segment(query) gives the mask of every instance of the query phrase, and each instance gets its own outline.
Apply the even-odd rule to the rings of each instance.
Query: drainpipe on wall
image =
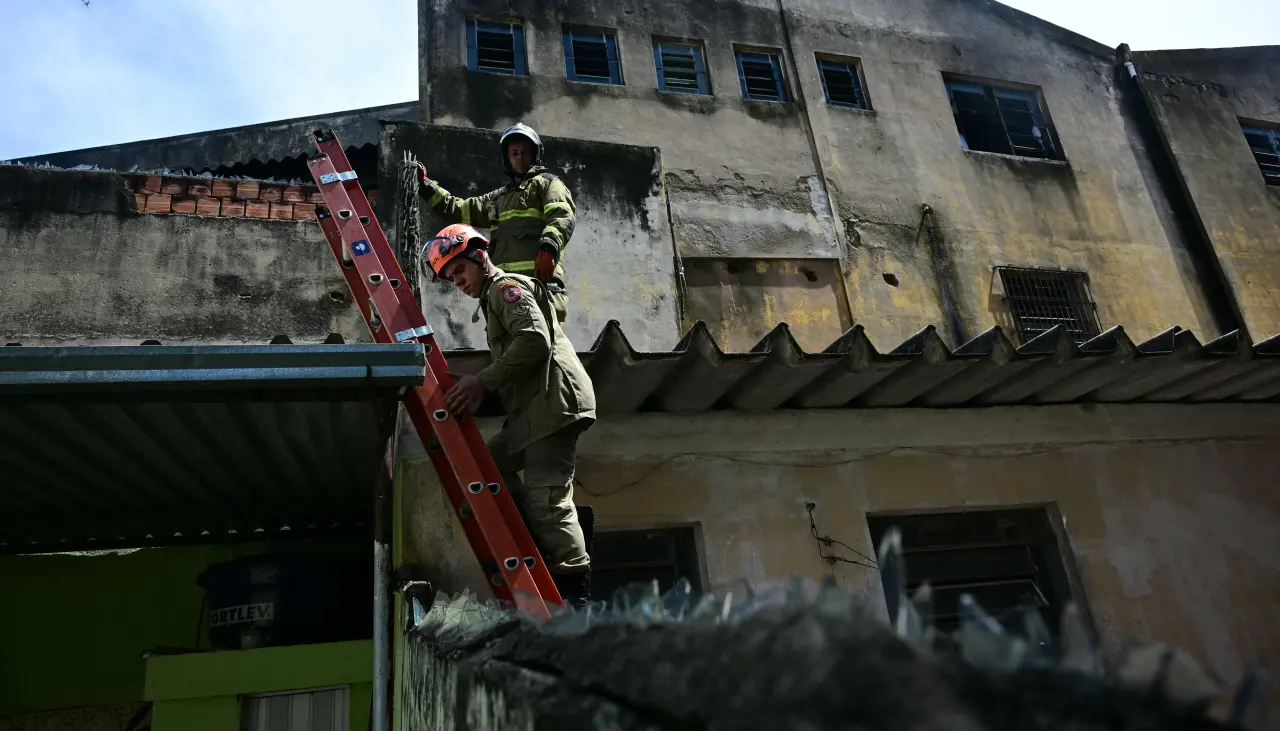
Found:
[[[841,265],[849,253],[841,227],[841,219],[831,194],[809,112],[783,0],[776,0],[792,77],[795,81],[794,102],[802,112],[801,119],[820,187],[824,198],[831,226],[832,232],[839,255],[836,260],[836,269],[845,293],[845,302],[851,322],[854,320],[852,310],[853,297]]]
[[[1226,274],[1173,152],[1166,130],[1154,110],[1128,44],[1120,44],[1116,50],[1118,66],[1122,68],[1121,76],[1122,103],[1126,100],[1137,121],[1165,195],[1175,212],[1181,231],[1187,240],[1194,267],[1220,336],[1237,329],[1244,338],[1249,339],[1247,326],[1232,285]],[[1123,93],[1126,80],[1133,93]]]

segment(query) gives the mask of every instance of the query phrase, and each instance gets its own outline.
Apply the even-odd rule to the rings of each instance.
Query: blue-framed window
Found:
[[[654,46],[654,54],[659,90],[667,92],[698,94],[710,94],[709,80],[706,68],[704,51],[701,45],[678,42],[655,41]]]
[[[817,63],[823,90],[828,104],[835,106],[866,110],[870,108],[863,86],[857,62],[818,58]]]
[[[494,73],[526,75],[526,59],[524,34],[522,25],[518,23],[488,21],[468,18],[466,22],[467,44],[467,69]]]
[[[1063,159],[1054,130],[1048,122],[1040,104],[1039,95],[1033,90],[1010,88],[951,79],[944,79],[964,149],[1046,159]]]
[[[571,81],[577,81],[618,85],[622,84],[622,78],[616,38],[613,32],[574,30],[565,29],[563,38],[567,77]]]
[[[742,93],[745,99],[754,100],[786,102],[787,98],[783,77],[780,56],[772,53],[737,51],[735,55]]]
[[[1267,184],[1280,186],[1280,127],[1262,127],[1241,122],[1241,127],[1252,153]]]

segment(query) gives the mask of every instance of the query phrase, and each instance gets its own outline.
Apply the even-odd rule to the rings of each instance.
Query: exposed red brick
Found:
[[[203,216],[216,216],[220,214],[220,200],[216,198],[205,197],[197,198],[196,213]]]
[[[211,188],[211,193],[214,197],[223,198],[231,198],[234,194],[234,188],[232,182],[227,180],[213,180]]]
[[[146,212],[151,213],[162,213],[167,214],[171,211],[172,196],[167,194],[148,194],[146,204]]]
[[[316,220],[316,205],[311,203],[295,203],[293,206],[293,220]]]
[[[235,197],[243,199],[253,199],[259,197],[259,183],[256,181],[239,181],[236,186],[236,192]]]
[[[172,212],[176,214],[185,214],[192,215],[196,213],[196,199],[188,197],[177,197],[172,200]]]
[[[268,218],[270,214],[270,204],[266,202],[256,201],[246,201],[245,206],[245,216],[251,218]]]
[[[261,185],[260,192],[258,198],[265,201],[272,202],[282,201],[282,190],[279,186],[265,185]]]
[[[308,202],[315,204],[324,204],[324,198],[318,190],[317,191],[309,193],[307,198]]]
[[[134,196],[135,197],[136,209],[138,212],[142,212],[146,210],[146,203],[147,195],[143,193],[135,193]]]
[[[185,181],[175,178],[170,178],[166,177],[162,179],[160,192],[164,194],[173,195],[181,195],[185,193]]]
[[[287,202],[302,202],[306,200],[306,196],[302,191],[300,185],[291,185],[285,187],[283,191],[283,200]]]
[[[199,181],[192,181],[188,183],[187,194],[195,197],[208,196],[212,194],[212,187],[209,182]]]
[[[225,217],[243,217],[245,214],[245,202],[225,198],[221,200],[219,215]]]
[[[284,220],[291,220],[293,217],[293,210],[294,204],[290,203],[270,203],[270,218]]]
[[[141,180],[140,187],[140,191],[146,193],[159,193],[161,186],[161,176],[146,176]]]

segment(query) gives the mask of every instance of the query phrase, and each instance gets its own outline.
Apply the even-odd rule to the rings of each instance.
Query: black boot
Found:
[[[584,571],[565,574],[553,574],[552,578],[566,606],[582,610],[590,600],[590,569]]]

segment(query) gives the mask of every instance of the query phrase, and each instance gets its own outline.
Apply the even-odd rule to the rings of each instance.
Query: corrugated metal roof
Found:
[[[375,481],[393,425],[401,388],[422,383],[424,356],[416,345],[326,345],[69,347],[0,347],[0,552],[67,550],[116,544],[133,545],[253,538],[255,533],[288,529],[295,532],[358,527],[369,522]]]
[[[952,351],[930,325],[885,354],[878,351],[857,325],[819,353],[804,352],[785,324],[779,325],[747,353],[725,353],[702,322],[694,324],[671,352],[647,353],[635,351],[617,322],[609,322],[589,350],[580,354],[593,380],[600,413],[647,411],[692,412],[714,409],[764,410],[785,408],[958,407],[1085,402],[1179,402],[1270,401],[1280,395],[1280,335],[1254,344],[1235,331],[1202,345],[1191,332],[1175,327],[1137,345],[1117,326],[1078,346],[1058,326],[1018,348],[997,326]],[[463,350],[448,352],[451,370],[474,373],[488,361],[488,351]]]

